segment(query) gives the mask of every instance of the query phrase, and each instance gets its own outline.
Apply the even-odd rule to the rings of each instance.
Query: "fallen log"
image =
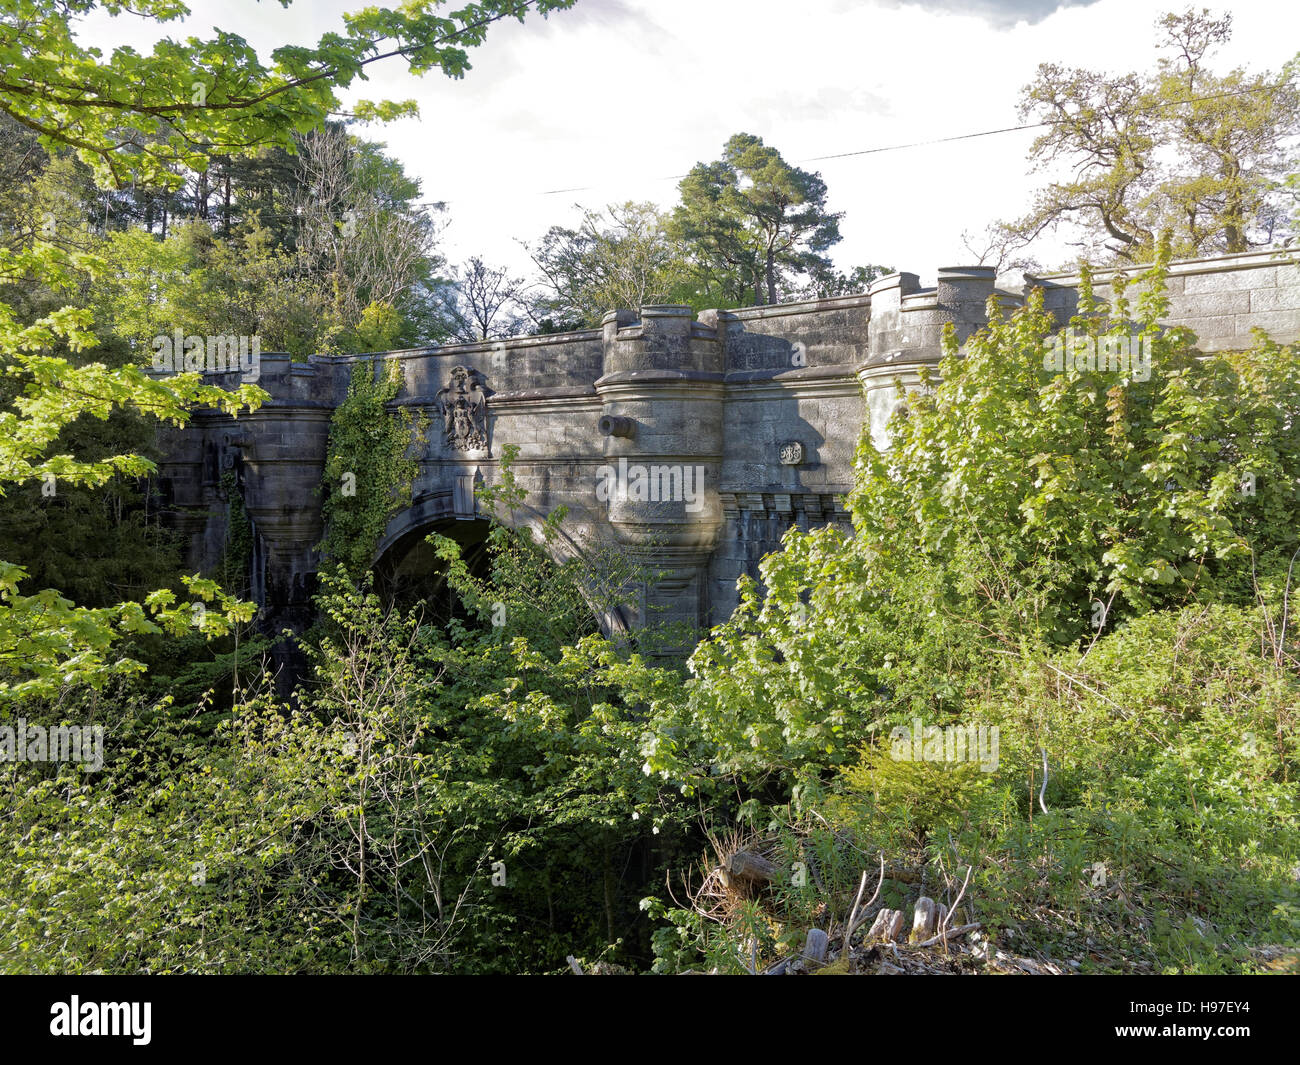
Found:
[[[780,876],[781,870],[777,865],[760,856],[748,851],[741,850],[734,853],[720,870],[725,884],[730,887],[735,882],[751,885],[761,885],[775,882]]]
[[[922,942],[912,944],[919,949],[935,945],[945,940],[957,937],[978,929],[983,926],[979,921],[950,929]]]

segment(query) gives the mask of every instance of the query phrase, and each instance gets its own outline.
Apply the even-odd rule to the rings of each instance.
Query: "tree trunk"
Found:
[[[721,868],[723,882],[727,887],[744,885],[751,888],[774,882],[780,878],[781,869],[773,863],[762,857],[747,851],[741,850],[732,855]]]
[[[1225,198],[1225,225],[1224,229],[1225,243],[1225,251],[1232,254],[1247,251],[1243,198],[1240,186],[1240,170],[1234,166],[1228,168],[1229,189]]]
[[[614,920],[614,877],[610,846],[607,840],[603,848],[604,884],[604,902],[607,925],[607,942],[612,945],[615,941]]]

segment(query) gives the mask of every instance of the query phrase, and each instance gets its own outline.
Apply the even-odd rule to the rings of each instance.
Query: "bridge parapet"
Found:
[[[1243,349],[1252,343],[1252,329],[1262,329],[1280,344],[1300,341],[1300,250],[1291,248],[1171,262],[1166,285],[1169,304],[1167,322],[1187,326],[1196,332],[1202,351]],[[1027,276],[1024,283],[1044,288],[1045,307],[1064,325],[1077,310],[1081,276],[1074,272]],[[1094,294],[1107,303],[1113,299],[1112,271],[1094,271]],[[1132,277],[1138,270],[1127,271]]]
[[[505,447],[518,447],[515,474],[528,495],[528,507],[510,520],[531,525],[562,504],[572,551],[594,540],[608,541],[668,574],[643,600],[684,621],[717,621],[732,609],[737,576],[751,574],[791,524],[848,523],[842,500],[852,484],[853,456],[864,421],[878,446],[887,446],[886,421],[922,368],[939,362],[943,329],[951,323],[962,343],[985,322],[987,300],[994,296],[1013,308],[1035,284],[1063,326],[1077,307],[1078,274],[1007,279],[979,266],[942,268],[930,288],[905,271],[877,280],[868,293],[777,306],[694,313],[679,305],[610,311],[598,330],[294,361],[282,353],[262,354],[258,382],[272,397],[260,410],[237,420],[201,411],[185,431],[166,431],[160,474],[178,525],[189,537],[191,563],[202,569],[218,561],[226,532],[225,472],[232,471],[257,533],[257,593],[274,625],[305,620],[322,531],[319,488],[332,412],[345,398],[354,368],[399,363],[404,385],[394,404],[426,414],[429,431],[412,445],[419,467],[410,508],[392,522],[381,546],[393,550],[424,528],[479,517],[472,487],[497,481]],[[1300,267],[1294,250],[1172,263],[1169,273],[1169,321],[1196,329],[1206,350],[1248,346],[1255,326],[1284,342],[1300,341]],[[1107,274],[1099,270],[1094,289],[1102,301],[1114,296]],[[240,377],[233,372],[213,379],[233,387]]]

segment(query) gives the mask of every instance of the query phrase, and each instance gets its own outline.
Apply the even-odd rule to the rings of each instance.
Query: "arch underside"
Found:
[[[391,519],[373,555],[372,568],[381,591],[414,593],[422,585],[441,595],[442,565],[426,540],[431,533],[443,534],[461,545],[463,556],[475,577],[486,578],[491,564],[485,539],[492,523],[476,502],[472,513],[466,513],[464,506],[458,507],[453,490],[444,488],[424,493]],[[590,557],[579,537],[561,526],[551,537],[541,535],[547,516],[526,503],[497,515],[496,520],[510,528],[529,531],[557,566],[575,559],[586,560]],[[629,633],[635,628],[633,613],[629,609],[600,607],[590,600],[593,615],[607,635]],[[446,612],[453,610],[453,604],[446,600]]]

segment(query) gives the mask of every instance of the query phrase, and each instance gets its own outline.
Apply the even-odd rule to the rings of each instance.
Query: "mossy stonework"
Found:
[[[985,323],[987,302],[996,295],[1008,308],[1022,304],[1028,284],[1044,288],[1046,306],[1064,326],[1077,308],[1079,275],[1037,276],[1010,285],[989,267],[940,268],[935,286],[923,289],[916,274],[899,273],[877,280],[868,293],[803,303],[694,314],[684,306],[655,306],[609,312],[601,329],[482,343],[292,361],[287,354],[262,354],[258,384],[272,397],[260,409],[237,420],[203,411],[184,430],[168,430],[160,473],[171,499],[174,525],[188,537],[190,564],[204,569],[217,565],[223,537],[211,534],[223,511],[220,471],[239,458],[244,506],[255,530],[253,585],[269,626],[305,625],[326,531],[320,488],[328,460],[332,476],[355,472],[357,498],[365,498],[367,470],[376,466],[358,437],[355,469],[329,447],[333,415],[348,397],[353,371],[398,375],[386,407],[392,414],[409,414],[411,490],[376,537],[374,562],[418,531],[481,518],[474,488],[498,482],[504,448],[518,447],[514,470],[527,502],[501,519],[534,527],[559,506],[567,508],[559,551],[579,552],[596,538],[616,543],[662,575],[639,599],[664,618],[703,626],[723,619],[736,603],[736,578],[750,574],[790,526],[848,522],[843,500],[852,485],[854,452],[863,428],[884,445],[886,421],[922,368],[938,364],[944,327],[951,323],[962,342]],[[1286,250],[1174,262],[1167,273],[1168,323],[1192,327],[1205,351],[1248,347],[1257,327],[1281,343],[1300,341],[1300,255]],[[1110,294],[1106,272],[1098,271],[1094,294],[1104,302]]]

